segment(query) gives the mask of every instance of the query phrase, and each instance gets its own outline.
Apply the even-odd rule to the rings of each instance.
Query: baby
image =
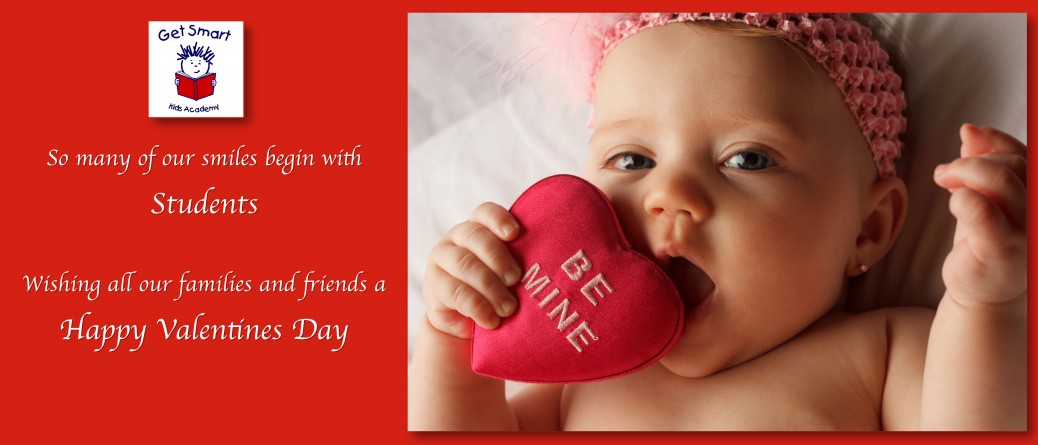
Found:
[[[626,18],[606,34],[593,92],[596,121],[584,177],[607,194],[633,247],[655,261],[673,280],[685,304],[685,330],[672,350],[657,363],[626,377],[578,385],[530,385],[509,399],[501,381],[478,376],[468,367],[471,322],[492,329],[518,305],[507,287],[519,282],[521,270],[504,243],[518,236],[518,224],[502,206],[488,203],[475,208],[470,220],[453,227],[431,253],[424,285],[427,315],[419,328],[409,378],[409,427],[418,430],[981,430],[1026,429],[1026,146],[997,130],[963,124],[961,158],[935,168],[934,181],[952,194],[949,208],[958,221],[953,248],[944,263],[945,294],[937,310],[898,307],[853,314],[839,310],[850,278],[864,273],[884,256],[897,237],[906,213],[907,191],[892,169],[904,123],[901,84],[880,51],[854,51],[870,44],[869,32],[845,15],[648,14]],[[858,76],[838,61],[857,58],[873,65],[878,76]],[[859,87],[862,77],[869,77],[875,88]]]

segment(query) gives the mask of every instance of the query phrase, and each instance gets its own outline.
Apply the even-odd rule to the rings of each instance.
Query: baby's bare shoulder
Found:
[[[839,321],[840,328],[853,331],[860,330],[874,331],[882,328],[884,342],[891,349],[891,353],[897,353],[896,349],[904,347],[915,347],[921,342],[924,348],[935,313],[934,309],[915,307],[896,307],[881,309],[850,315]]]
[[[918,420],[924,367],[929,334],[935,313],[933,309],[910,307],[899,307],[876,310],[849,316],[838,322],[836,329],[846,329],[852,332],[874,332],[870,337],[874,347],[884,347],[881,353],[872,354],[872,363],[862,367],[882,375],[880,420],[883,430],[897,430],[912,429]]]
[[[933,309],[913,307],[898,307],[881,309],[855,314],[837,314],[827,317],[805,332],[805,336],[818,338],[823,342],[840,345],[861,347],[872,350],[884,357],[878,361],[876,354],[869,354],[870,362],[882,364],[881,369],[886,373],[903,371],[902,366],[918,367],[921,371],[930,329],[935,313]]]
[[[806,346],[799,348],[809,354],[841,357],[868,380],[878,384],[877,390],[885,392],[892,388],[916,381],[916,375],[920,378],[930,329],[935,311],[931,309],[911,307],[898,307],[881,309],[860,313],[834,313],[825,317],[803,333],[790,346]]]

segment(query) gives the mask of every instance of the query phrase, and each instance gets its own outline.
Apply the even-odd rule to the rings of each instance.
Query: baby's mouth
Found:
[[[699,305],[709,297],[716,289],[715,283],[703,270],[691,262],[681,257],[672,257],[664,270],[674,283],[685,307],[686,313]]]

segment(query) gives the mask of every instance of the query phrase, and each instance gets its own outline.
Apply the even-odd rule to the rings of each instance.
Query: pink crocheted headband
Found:
[[[891,67],[888,54],[881,49],[868,28],[852,20],[850,14],[806,13],[644,13],[623,15],[611,26],[591,31],[593,45],[600,45],[591,74],[591,95],[594,90],[594,82],[604,57],[620,42],[642,30],[677,22],[712,21],[739,23],[778,31],[822,65],[841,92],[871,149],[880,177],[896,176],[893,160],[901,155],[902,143],[898,137],[906,130],[907,120],[905,116],[906,101],[901,78]]]

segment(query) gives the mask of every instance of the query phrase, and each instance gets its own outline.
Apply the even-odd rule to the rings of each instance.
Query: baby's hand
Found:
[[[979,304],[994,305],[1023,300],[1026,290],[1026,145],[995,129],[964,124],[959,132],[962,140],[961,158],[939,166],[935,171],[935,182],[952,193],[949,207],[957,222],[953,247],[944,264],[943,276],[948,296],[967,306]]]
[[[454,226],[432,250],[423,285],[423,290],[428,309],[427,313],[431,325],[441,331],[459,338],[470,338],[471,332],[470,319],[484,328],[491,329],[498,326],[501,317],[511,315],[516,307],[516,300],[506,287],[517,283],[521,272],[518,264],[504,243],[513,239],[518,233],[518,223],[506,209],[494,203],[484,203],[474,210],[469,221]]]

